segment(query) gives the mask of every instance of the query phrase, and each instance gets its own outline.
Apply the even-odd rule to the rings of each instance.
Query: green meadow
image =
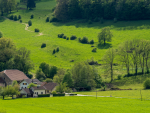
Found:
[[[20,113],[34,113],[32,112],[41,113],[49,112],[56,113],[80,113],[84,113],[82,112],[89,113],[119,113],[117,112],[126,113],[134,113],[132,112],[144,113],[149,112],[150,108],[150,104],[149,100],[142,101],[139,99],[135,99],[113,98],[107,97],[103,98],[99,97],[97,99],[94,97],[53,97],[51,98],[35,98],[15,99],[1,100],[0,98],[0,111],[5,111],[8,113],[15,113],[13,112]]]
[[[12,21],[7,19],[3,17],[0,17],[0,30],[3,34],[5,38],[11,38],[15,44],[17,48],[25,47],[31,51],[31,58],[35,65],[35,69],[31,72],[35,73],[36,70],[41,62],[45,62],[51,65],[55,65],[62,68],[67,69],[73,66],[75,62],[84,61],[93,58],[101,64],[101,59],[105,53],[106,50],[110,47],[117,48],[119,44],[123,43],[124,41],[136,38],[149,40],[150,31],[150,20],[136,21],[120,21],[116,23],[110,20],[104,21],[104,25],[98,22],[93,22],[92,24],[88,24],[85,20],[72,20],[71,22],[57,23],[46,23],[46,16],[51,18],[53,14],[52,10],[56,5],[55,0],[42,0],[36,3],[36,8],[32,10],[26,10],[26,6],[20,3],[18,13],[15,9],[12,13],[14,15],[21,15],[23,23]],[[103,45],[99,45],[97,36],[101,29],[106,26],[110,27],[113,34],[112,42],[107,43],[105,47]],[[97,47],[97,52],[95,53],[92,52],[92,48],[90,44],[82,44],[77,41],[79,40],[67,40],[56,37],[59,33],[63,33],[69,37],[75,34],[79,38],[85,36],[90,40],[94,40],[94,44],[93,46]],[[25,24],[30,20],[32,21],[32,26],[29,27],[28,30],[25,30]],[[59,47],[60,51],[53,55],[52,53],[55,48]],[[40,34],[34,32],[35,27],[39,29],[42,35],[38,36]],[[46,48],[41,48],[41,43],[46,43]],[[32,14],[35,15],[33,19],[29,19]],[[7,17],[12,14],[8,15],[4,15]],[[74,60],[74,63],[69,61]],[[99,69],[101,67],[96,67]]]

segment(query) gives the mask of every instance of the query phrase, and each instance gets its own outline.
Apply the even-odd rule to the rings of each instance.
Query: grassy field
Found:
[[[150,20],[136,21],[120,21],[116,23],[110,20],[104,21],[104,25],[99,22],[93,22],[92,24],[88,24],[85,20],[74,20],[70,22],[62,23],[45,23],[46,17],[52,17],[52,10],[56,5],[56,0],[42,0],[36,4],[36,8],[32,10],[26,10],[26,6],[24,4],[20,4],[18,7],[21,9],[17,12],[15,9],[12,14],[17,15],[21,15],[23,23],[21,23],[9,20],[3,17],[0,17],[0,30],[6,38],[11,38],[15,44],[17,48],[24,47],[31,51],[31,60],[35,63],[35,68],[32,72],[33,74],[37,70],[41,62],[45,62],[51,65],[54,65],[58,67],[66,69],[70,69],[74,64],[76,62],[89,60],[93,57],[97,61],[102,64],[101,60],[106,50],[110,47],[117,48],[119,44],[123,43],[124,41],[136,38],[149,40],[150,32],[149,33],[150,27]],[[92,48],[90,44],[82,44],[77,41],[79,40],[67,40],[58,38],[57,36],[59,33],[63,33],[67,36],[75,35],[82,38],[84,36],[88,37],[89,41],[93,39],[95,43],[94,46],[98,48],[96,53],[91,52],[93,48]],[[103,45],[99,45],[97,36],[101,29],[108,26],[110,27],[113,34],[112,42],[107,43],[105,47]],[[116,75],[124,75],[127,71],[122,69],[114,71],[114,79],[118,77]],[[110,81],[111,78],[103,76],[103,71],[99,65],[97,68],[102,77],[107,81]],[[25,30],[25,24],[30,20],[32,21],[32,26]],[[35,33],[33,29],[38,28],[43,35],[39,36],[38,37],[39,33]],[[55,48],[59,47],[60,51],[53,55],[52,53]],[[41,48],[42,43],[46,43],[46,48]],[[34,18],[30,19],[30,15],[34,14]],[[69,61],[74,60],[74,63]],[[4,16],[8,17],[10,14]]]
[[[95,97],[54,97],[52,98],[29,98],[25,99],[3,100],[0,99],[0,111],[3,110],[4,110],[8,113],[28,113],[26,112],[31,113],[35,112],[38,113],[44,113],[48,112],[57,113],[81,113],[85,112],[86,113],[100,113],[98,112],[105,113],[119,113],[117,112],[126,113],[134,113],[132,112],[144,113],[149,112],[150,108],[150,104],[149,100],[141,101],[138,99],[126,99],[110,98],[106,97],[104,98],[100,98],[100,97],[96,99]]]

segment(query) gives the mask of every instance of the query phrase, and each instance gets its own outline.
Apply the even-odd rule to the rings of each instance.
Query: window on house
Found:
[[[36,95],[36,92],[35,93]]]
[[[38,96],[38,91],[37,94]]]
[[[43,94],[43,92],[40,93]]]
[[[27,83],[23,83],[23,85],[27,85]]]
[[[25,86],[25,88],[26,88],[26,87]]]

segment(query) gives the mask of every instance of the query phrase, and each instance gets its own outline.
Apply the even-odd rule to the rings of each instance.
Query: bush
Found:
[[[92,21],[90,20],[89,19],[88,24],[92,24]]]
[[[55,54],[55,48],[53,51],[53,54]]]
[[[118,75],[117,78],[119,80],[121,80],[121,75]]]
[[[14,16],[14,21],[17,21],[17,15]]]
[[[117,18],[114,18],[114,23],[118,22],[117,21]]]
[[[86,44],[88,43],[88,38],[87,37],[83,37],[83,40],[82,38],[81,43]]]
[[[73,34],[70,38],[70,40],[75,40],[77,37],[74,35]]]
[[[65,96],[65,94],[53,94],[53,98],[55,96]]]
[[[69,37],[65,38],[68,40],[69,40]]]
[[[3,36],[2,32],[0,32],[0,38],[4,37]]]
[[[39,32],[39,29],[37,28],[35,28],[35,32]]]
[[[92,52],[96,52],[97,48],[93,48]]]
[[[53,9],[52,7],[52,11],[53,13],[56,8],[55,6]]]
[[[99,20],[100,19],[96,17],[94,20],[94,22],[98,22]]]
[[[63,34],[58,34],[59,39],[60,38],[63,38],[64,34],[62,33]]]
[[[41,94],[39,95],[37,96],[39,97],[50,97],[50,94]]]
[[[150,89],[150,79],[148,79],[143,83],[145,84],[143,84],[145,89]]]
[[[22,20],[20,20],[20,23],[22,23]]]
[[[30,19],[28,22],[29,27],[30,26],[32,26],[32,21]]]
[[[12,15],[8,18],[11,20],[15,19],[14,18],[14,16]]]
[[[33,13],[30,18],[31,19],[35,18],[34,17]]]
[[[32,74],[27,74],[27,77],[31,79],[33,76]]]
[[[53,96],[54,94],[58,94],[57,93],[56,91],[52,91]]]
[[[66,39],[67,36],[63,36],[63,39]]]
[[[70,93],[72,94],[68,94],[71,96],[78,95],[76,94]]]
[[[80,42],[83,40],[79,37],[78,40]]]
[[[54,81],[50,78],[47,78],[46,77],[45,82],[49,83]]]
[[[59,47],[57,47],[56,52],[59,52]]]
[[[46,20],[46,22],[49,22],[49,17],[47,17]]]
[[[94,40],[92,40],[91,39],[90,44],[94,44]]]
[[[19,15],[18,17],[19,21],[21,19],[21,15]]]
[[[59,22],[57,18],[56,17],[52,17],[50,20],[50,24],[52,22]]]
[[[42,48],[46,47],[46,43],[42,43],[41,48]]]

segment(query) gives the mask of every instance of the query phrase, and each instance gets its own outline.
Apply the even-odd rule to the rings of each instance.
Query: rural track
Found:
[[[28,29],[29,27],[30,26],[26,23],[21,23],[25,25],[25,30],[31,32],[35,32]],[[42,32],[37,35],[35,36],[39,36],[46,35],[44,34]],[[1,16],[5,19],[9,19],[8,20],[12,21],[14,20],[11,20],[8,18],[4,16]],[[16,22],[20,23],[18,21],[13,21]]]

